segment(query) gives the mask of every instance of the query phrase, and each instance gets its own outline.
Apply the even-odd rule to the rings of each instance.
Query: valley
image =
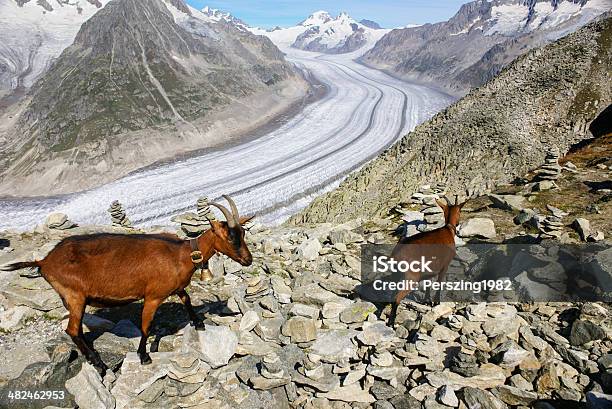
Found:
[[[335,185],[347,174],[373,158],[413,128],[452,102],[453,98],[429,88],[399,81],[379,71],[365,67],[353,61],[354,54],[328,55],[284,48],[289,60],[330,88],[325,97],[307,106],[294,117],[278,128],[260,137],[235,146],[209,151],[196,156],[139,171],[99,187],[79,193],[50,198],[0,200],[0,211],[6,216],[0,222],[0,229],[15,228],[30,228],[40,223],[52,210],[67,213],[77,223],[102,223],[106,221],[106,205],[116,199],[125,205],[132,221],[139,225],[167,224],[171,216],[191,207],[199,196],[217,198],[222,194],[231,194],[246,214],[256,214],[265,222],[280,222],[309,203],[310,196]]]

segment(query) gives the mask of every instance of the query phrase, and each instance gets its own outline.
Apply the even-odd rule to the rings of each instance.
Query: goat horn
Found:
[[[222,195],[222,197],[226,199],[226,200],[229,204],[232,211],[232,213],[236,221],[239,222],[239,213],[237,207],[235,203],[231,197],[227,195]]]
[[[230,211],[225,207],[224,206],[217,203],[211,202],[210,205],[216,207],[222,212],[226,219],[229,227],[233,228],[237,227],[237,222]]]

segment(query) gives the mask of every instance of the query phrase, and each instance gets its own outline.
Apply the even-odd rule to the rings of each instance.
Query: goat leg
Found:
[[[425,291],[424,299],[424,303],[429,306],[432,307],[434,306],[434,302],[431,293],[431,288],[428,287]]]
[[[395,297],[395,299],[393,303],[389,320],[389,325],[393,328],[394,325],[396,320],[398,307],[401,302],[410,292],[409,290],[400,290]]]
[[[439,273],[437,278],[437,282],[442,283],[446,281],[446,279],[448,269],[448,265],[446,265]],[[442,284],[437,292],[436,298],[434,299],[433,304],[434,305],[438,305],[441,303],[442,293]]]
[[[391,306],[391,310],[390,315],[388,321],[388,325],[392,328],[394,327],[396,318],[397,316],[398,303],[392,303]]]
[[[191,299],[187,292],[184,289],[177,292],[177,294],[181,300],[185,307],[190,319],[194,326],[198,330],[204,330],[204,323],[201,318],[198,317],[191,303]]]
[[[82,320],[86,304],[84,299],[74,296],[66,296],[61,298],[69,312],[69,321],[65,332],[70,336],[72,340],[86,360],[92,364],[103,378],[106,373],[108,367],[104,364],[99,355],[94,349],[87,344],[83,336],[82,325]]]
[[[150,328],[153,319],[156,311],[163,300],[155,299],[149,299],[145,298],[142,312],[141,325],[141,329],[142,335],[137,352],[139,356],[142,365],[147,365],[152,363],[152,359],[146,350],[146,346]]]

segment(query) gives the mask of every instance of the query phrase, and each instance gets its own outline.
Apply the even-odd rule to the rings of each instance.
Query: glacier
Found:
[[[318,192],[334,187],[349,173],[373,158],[416,126],[452,102],[452,97],[427,87],[400,81],[380,71],[368,68],[353,61],[357,54],[330,55],[283,48],[289,60],[327,86],[329,90],[324,97],[310,104],[279,127],[261,136],[234,146],[209,150],[195,156],[138,171],[99,188],[59,197],[0,200],[0,229],[28,229],[42,223],[50,212],[63,212],[78,224],[104,224],[110,221],[106,208],[115,199],[121,201],[136,226],[169,225],[171,216],[193,209],[198,197],[205,196],[216,200],[223,194],[230,194],[237,203],[242,214],[255,214],[260,222],[270,224],[278,223],[308,204]]]

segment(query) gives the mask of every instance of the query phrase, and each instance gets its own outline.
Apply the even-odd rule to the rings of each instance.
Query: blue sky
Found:
[[[206,5],[228,11],[253,26],[267,27],[282,26],[292,26],[304,19],[313,11],[325,10],[335,15],[342,11],[346,11],[354,18],[358,20],[365,18],[373,20],[385,27],[391,28],[413,23],[420,24],[430,22],[436,22],[448,19],[458,10],[461,5],[470,0],[338,0],[332,1],[312,0],[186,0],[189,4],[196,8],[200,9]]]

